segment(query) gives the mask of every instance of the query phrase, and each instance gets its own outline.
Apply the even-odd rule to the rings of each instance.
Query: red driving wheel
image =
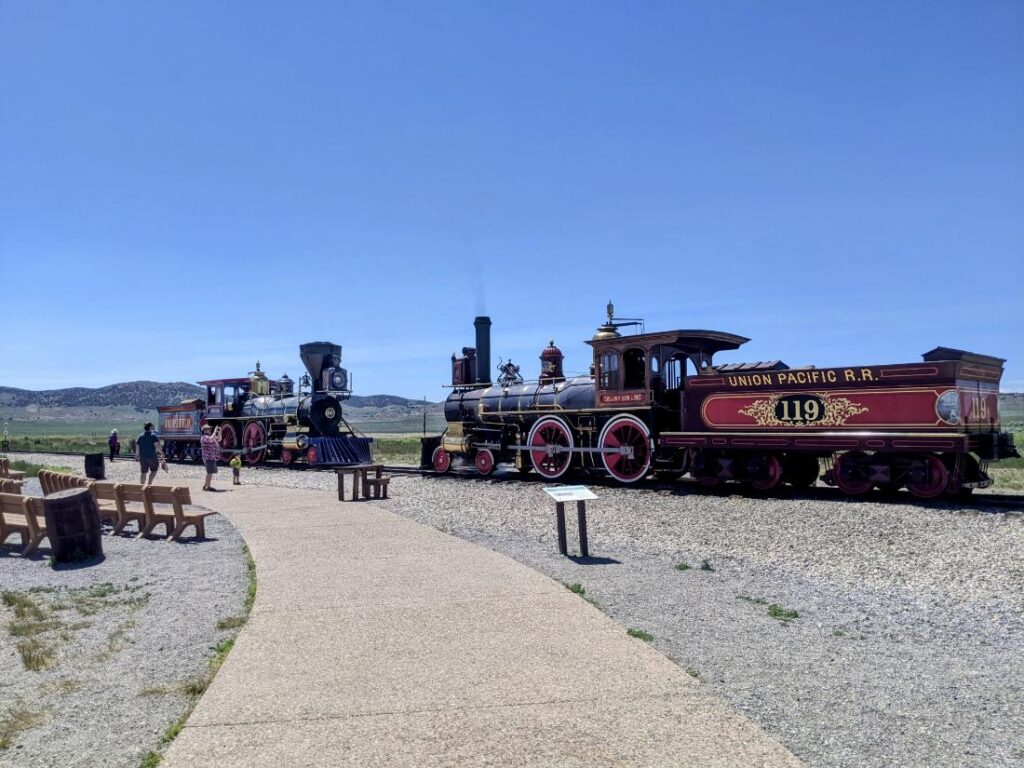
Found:
[[[536,422],[530,431],[527,442],[530,447],[531,462],[537,473],[548,479],[558,479],[571,467],[572,454],[571,450],[574,446],[571,430],[563,420],[557,417],[545,417]]]
[[[266,453],[266,430],[260,422],[254,421],[250,421],[246,425],[243,431],[242,444],[244,449],[243,458],[249,465],[256,465],[262,463]]]
[[[219,426],[220,430],[220,444],[222,451],[220,459],[223,463],[228,463],[234,455],[233,451],[238,447],[239,443],[237,430],[235,426],[228,422],[224,422]]]
[[[604,466],[611,476],[623,483],[630,483],[640,480],[648,474],[650,468],[651,454],[650,432],[645,424],[633,415],[620,415],[607,423],[601,433],[598,441]]]

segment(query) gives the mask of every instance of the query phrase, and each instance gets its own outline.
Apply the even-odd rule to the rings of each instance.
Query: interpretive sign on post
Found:
[[[563,486],[559,487],[542,488],[545,492],[556,501],[556,518],[559,552],[567,556],[566,526],[564,506],[566,502],[575,501],[577,505],[578,527],[580,546],[580,555],[585,558],[589,556],[589,552],[587,536],[586,501],[599,498],[585,486]]]

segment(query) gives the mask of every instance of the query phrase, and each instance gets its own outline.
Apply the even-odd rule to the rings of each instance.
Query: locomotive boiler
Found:
[[[300,357],[307,371],[296,384],[286,374],[277,380],[270,380],[256,362],[256,370],[246,377],[197,382],[206,388],[206,398],[187,400],[178,405],[160,407],[160,435],[169,458],[198,460],[200,431],[203,424],[219,427],[223,460],[240,453],[249,466],[276,459],[287,465],[299,461],[312,465],[340,465],[364,463],[370,460],[370,439],[356,435],[343,417],[341,403],[351,396],[349,373],[341,364],[341,346],[328,342],[312,342],[300,346]]]
[[[511,363],[503,364],[498,382],[490,382],[489,318],[476,318],[477,344],[452,357],[452,391],[444,404],[447,427],[431,457],[434,470],[447,472],[455,456],[474,463],[478,472],[487,476],[502,462],[554,481],[574,469],[603,473],[623,483],[635,483],[650,474],[672,479],[688,474],[707,486],[735,480],[763,492],[784,484],[805,488],[820,478],[854,496],[875,488],[893,490],[904,487],[920,498],[966,493],[989,484],[987,462],[1018,455],[1011,435],[999,430],[998,390],[1003,359],[939,346],[924,355],[921,363],[843,368],[790,368],[781,361],[716,364],[715,355],[740,348],[749,339],[734,334],[703,330],[644,331],[642,321],[617,319],[610,303],[607,320],[587,343],[594,349],[590,375],[565,377],[562,354],[552,341],[542,353],[540,378],[527,383]]]

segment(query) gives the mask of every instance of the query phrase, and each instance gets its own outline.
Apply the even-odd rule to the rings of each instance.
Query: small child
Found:
[[[229,463],[233,473],[233,485],[240,485],[240,471],[242,463],[240,454],[235,454],[231,459]]]

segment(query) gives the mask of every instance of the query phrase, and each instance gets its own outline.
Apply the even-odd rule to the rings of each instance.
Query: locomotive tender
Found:
[[[269,380],[258,364],[250,376],[197,382],[207,389],[206,398],[185,400],[180,405],[159,406],[159,429],[166,457],[178,460],[199,460],[201,427],[206,423],[219,428],[223,462],[238,452],[250,466],[277,459],[286,465],[301,461],[311,465],[347,465],[370,462],[370,438],[356,436],[343,417],[341,402],[351,396],[348,371],[341,367],[341,346],[327,342],[312,342],[300,346],[300,356],[308,374],[301,377],[297,393],[293,382],[286,374],[279,380]]]
[[[445,403],[446,429],[431,457],[436,472],[449,471],[454,455],[473,461],[479,473],[487,476],[503,461],[555,481],[574,468],[604,473],[623,483],[634,483],[651,474],[672,480],[687,473],[706,486],[737,480],[763,492],[785,483],[799,488],[813,485],[824,467],[823,481],[855,496],[876,487],[893,490],[904,487],[920,498],[967,493],[990,484],[987,462],[1017,456],[1012,436],[999,430],[998,391],[1004,360],[940,346],[925,354],[921,363],[841,368],[790,368],[780,361],[715,365],[715,354],[740,348],[749,338],[705,329],[644,333],[641,320],[618,320],[609,302],[608,318],[588,343],[594,350],[590,375],[565,378],[562,369],[563,356],[553,343],[541,354],[541,376],[536,382],[523,382],[516,367],[506,363],[497,384],[490,383],[489,317],[476,318],[477,345],[452,358],[452,391]],[[624,335],[619,330],[631,326],[642,332]]]

